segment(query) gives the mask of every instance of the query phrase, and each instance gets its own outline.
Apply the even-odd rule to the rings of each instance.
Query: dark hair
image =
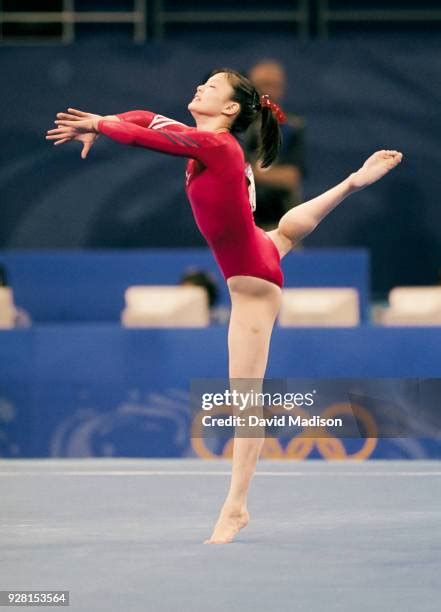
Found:
[[[180,284],[190,284],[204,288],[207,292],[209,304],[210,308],[214,306],[218,299],[218,287],[216,281],[210,273],[202,269],[190,267],[191,268],[186,269],[180,280]]]
[[[278,122],[271,109],[267,107],[262,107],[259,93],[251,81],[245,76],[236,70],[229,68],[217,68],[210,73],[209,77],[219,73],[226,73],[229,82],[233,89],[233,94],[232,99],[240,104],[240,111],[231,127],[232,133],[240,133],[246,131],[251,124],[258,119],[260,119],[260,140],[258,154],[262,167],[265,168],[271,165],[277,157],[282,143],[282,135]]]
[[[0,265],[0,287],[8,287],[8,283],[7,276],[6,268],[1,264]]]

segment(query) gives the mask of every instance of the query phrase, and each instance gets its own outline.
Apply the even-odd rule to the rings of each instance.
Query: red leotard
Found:
[[[250,204],[243,151],[235,137],[229,132],[214,133],[190,127],[163,116],[147,111],[131,111],[117,115],[122,121],[100,120],[97,127],[100,132],[120,143],[144,147],[172,155],[189,158],[186,173],[186,191],[198,227],[211,249],[225,279],[238,275],[252,276],[264,279],[282,287],[283,280],[278,249],[266,233],[255,225]]]

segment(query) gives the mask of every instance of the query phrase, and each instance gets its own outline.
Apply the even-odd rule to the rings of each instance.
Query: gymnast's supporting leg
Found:
[[[278,286],[265,280],[253,277],[235,276],[228,280],[232,306],[228,336],[229,360],[229,376],[235,389],[243,384],[244,390],[260,391],[266,368],[272,329],[280,307],[281,291]],[[205,543],[230,543],[238,531],[247,525],[249,518],[247,507],[247,498],[249,486],[265,439],[265,429],[261,428],[261,437],[234,437],[232,469],[230,487],[211,536]]]

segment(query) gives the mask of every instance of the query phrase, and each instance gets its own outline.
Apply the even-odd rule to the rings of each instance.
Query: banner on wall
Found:
[[[74,385],[68,384],[47,386],[37,389],[13,387],[0,398],[0,457],[170,457],[231,458],[235,435],[262,435],[262,423],[257,422],[241,432],[239,424],[231,419],[252,417],[265,419],[264,433],[265,441],[261,457],[268,459],[363,459],[388,458],[441,458],[441,416],[437,406],[441,384],[441,379],[390,379],[279,379],[265,380],[262,388],[265,398],[259,403],[255,396],[250,400],[246,395],[252,388],[257,394],[255,381],[231,381],[219,379],[200,379],[191,381],[190,388],[167,388],[154,391],[137,387],[125,389],[109,384]],[[234,407],[228,392],[238,391]]]

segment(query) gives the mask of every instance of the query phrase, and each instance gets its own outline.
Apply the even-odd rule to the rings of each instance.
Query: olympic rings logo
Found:
[[[363,426],[366,433],[362,447],[354,452],[348,452],[341,440],[333,436],[323,427],[305,427],[303,431],[292,438],[284,448],[276,437],[267,437],[262,448],[260,459],[306,459],[316,447],[322,457],[329,460],[339,460],[352,459],[363,460],[371,456],[378,443],[378,429],[375,421],[370,413],[358,404],[336,403],[327,407],[320,416],[324,418],[330,418],[347,414],[353,416]],[[201,411],[195,415],[192,425],[191,434],[191,442],[194,452],[203,459],[232,458],[233,452],[234,436],[228,440],[222,450],[221,454],[214,453],[205,445],[201,415]],[[293,412],[302,417],[308,418],[308,414],[298,407]],[[225,414],[225,410],[221,407],[214,409],[211,414]],[[275,414],[286,413],[282,407],[270,413]]]

